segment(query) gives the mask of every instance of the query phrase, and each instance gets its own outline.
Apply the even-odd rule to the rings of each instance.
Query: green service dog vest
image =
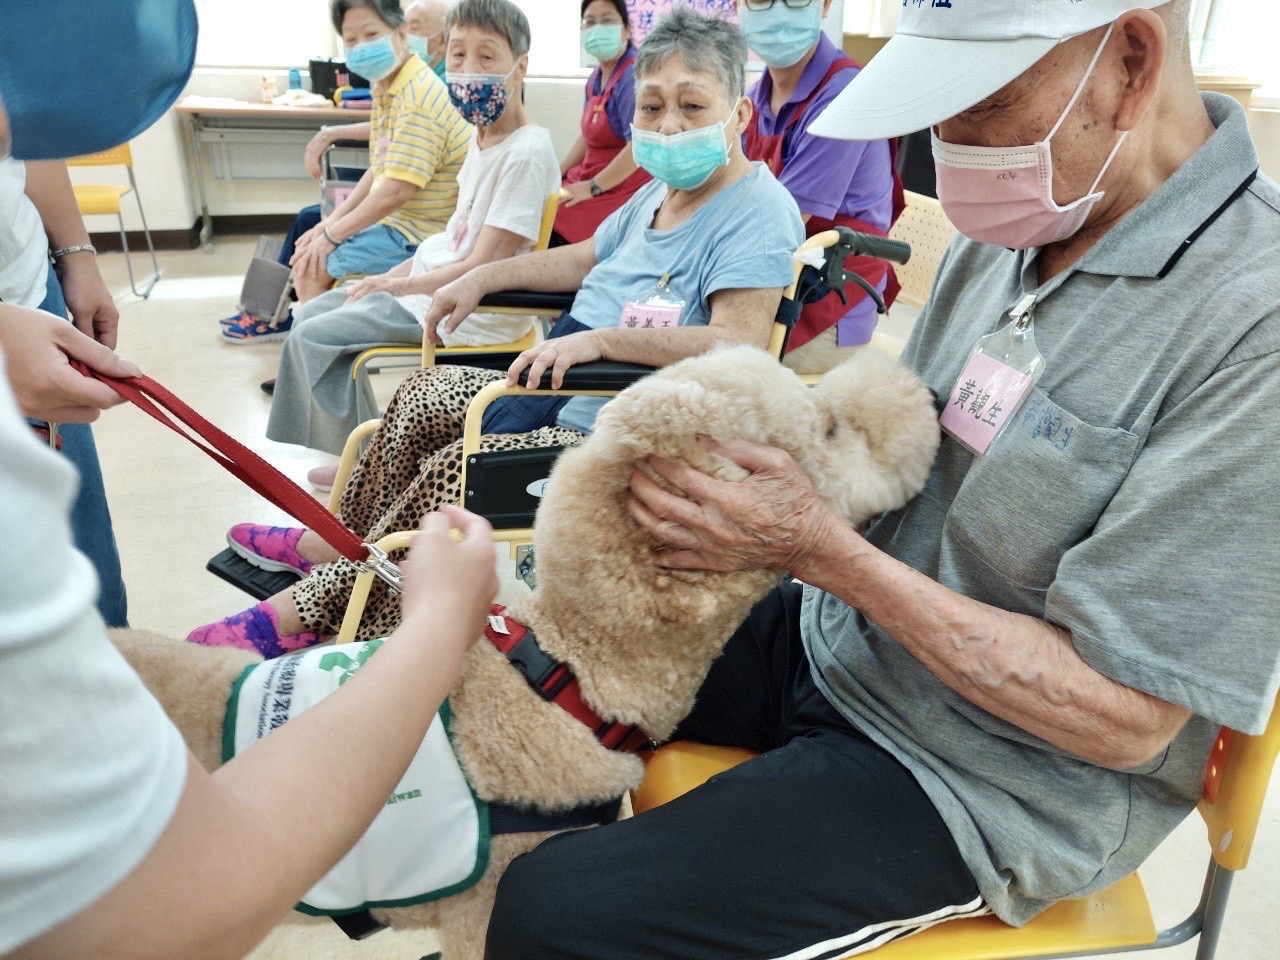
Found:
[[[307,914],[337,916],[377,907],[405,906],[451,896],[476,884],[487,866],[490,833],[488,804],[474,795],[454,753],[449,738],[450,714],[447,701],[430,727],[414,759],[393,794],[355,847],[307,893],[295,909]],[[233,686],[224,718],[223,753],[224,762],[328,695],[353,676],[385,641],[378,640],[315,648],[249,666]]]

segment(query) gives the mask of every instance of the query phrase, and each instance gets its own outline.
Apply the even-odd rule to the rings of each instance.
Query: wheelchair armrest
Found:
[[[576,294],[575,292],[552,292],[515,290],[494,292],[483,298],[478,306],[481,310],[486,307],[495,308],[535,308],[541,311],[566,311],[571,307]]]
[[[576,365],[565,372],[562,385],[564,389],[620,391],[646,376],[654,372],[657,368],[637,364],[608,361],[597,361],[589,363]],[[538,390],[550,390],[549,377],[544,373]],[[526,378],[522,376],[521,386],[527,386]]]

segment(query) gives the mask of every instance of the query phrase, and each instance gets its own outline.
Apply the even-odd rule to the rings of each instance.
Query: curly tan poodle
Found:
[[[749,440],[786,450],[808,474],[822,500],[853,526],[902,505],[923,487],[940,438],[932,393],[897,361],[865,349],[810,387],[761,350],[731,346],[677,363],[642,379],[601,409],[593,435],[558,458],[537,515],[538,588],[509,607],[508,616],[532,629],[542,650],[572,668],[584,699],[601,717],[637,727],[652,741],[663,742],[688,712],[707,669],[737,625],[786,572],[775,568],[729,573],[666,571],[653,562],[657,544],[632,521],[625,507],[630,471],[648,455],[682,459],[725,481],[743,480],[745,470],[707,451],[698,438]],[[450,698],[454,749],[476,795],[486,801],[550,814],[617,799],[639,784],[644,768],[638,756],[603,746],[591,729],[537,693],[494,645],[481,640],[471,649]],[[184,645],[137,631],[123,631],[113,638],[174,720],[199,760],[211,768],[221,762],[223,712],[229,688],[254,656],[240,651]],[[393,927],[435,927],[449,960],[479,960],[496,883],[510,861],[551,834],[543,831],[494,836],[487,870],[475,886],[454,896],[414,906],[375,910],[374,917]]]

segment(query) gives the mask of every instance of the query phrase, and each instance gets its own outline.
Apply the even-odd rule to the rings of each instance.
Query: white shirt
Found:
[[[26,170],[23,161],[7,158],[0,160],[0,301],[26,307],[37,307],[45,300],[48,262],[48,242],[37,210],[25,193]]]
[[[97,580],[90,562],[73,547],[67,515],[76,490],[75,468],[40,444],[21,419],[7,380],[0,376],[0,934],[0,955],[48,930],[96,900],[122,880],[144,858],[169,823],[185,785],[188,756],[182,738],[140,680],[107,639],[95,606]]]
[[[495,145],[481,149],[473,136],[468,153],[458,175],[459,202],[444,231],[426,238],[416,251],[409,276],[419,276],[437,268],[466,259],[473,251],[481,230],[487,226],[509,231],[526,239],[516,253],[529,252],[538,237],[546,198],[560,189],[559,165],[549,132],[541,126],[524,125]],[[446,346],[458,343],[501,342],[517,338],[529,324],[528,318],[503,317],[494,321],[488,314],[471,316],[455,333],[466,338],[470,327],[471,337],[460,341],[457,336],[445,337]],[[422,325],[433,300],[426,294],[415,294],[397,299]],[[514,324],[521,329],[498,331],[497,327],[509,328]],[[497,340],[483,335],[486,330],[497,335]]]

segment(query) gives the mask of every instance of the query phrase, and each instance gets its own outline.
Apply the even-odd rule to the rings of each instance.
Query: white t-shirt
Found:
[[[37,210],[25,193],[26,170],[23,161],[8,158],[0,160],[0,301],[26,307],[37,307],[44,301],[46,293],[48,242]]]
[[[458,176],[459,202],[444,231],[424,239],[414,255],[410,276],[420,276],[438,267],[461,261],[472,254],[479,234],[485,226],[506,230],[526,238],[517,253],[529,252],[538,237],[546,198],[560,189],[559,163],[548,130],[536,125],[524,125],[495,145],[482,149],[477,146],[474,135]],[[520,337],[529,326],[528,318],[474,313],[452,334],[443,337],[446,346],[506,342]],[[430,295],[416,294],[397,299],[422,325],[432,302]]]
[[[0,379],[0,624],[0,956],[49,929],[101,897],[140,863],[168,825],[184,788],[187,769],[187,750],[178,732],[140,680],[107,639],[95,606],[97,580],[90,562],[73,547],[67,515],[76,490],[75,468],[42,446],[21,419],[7,380]]]

